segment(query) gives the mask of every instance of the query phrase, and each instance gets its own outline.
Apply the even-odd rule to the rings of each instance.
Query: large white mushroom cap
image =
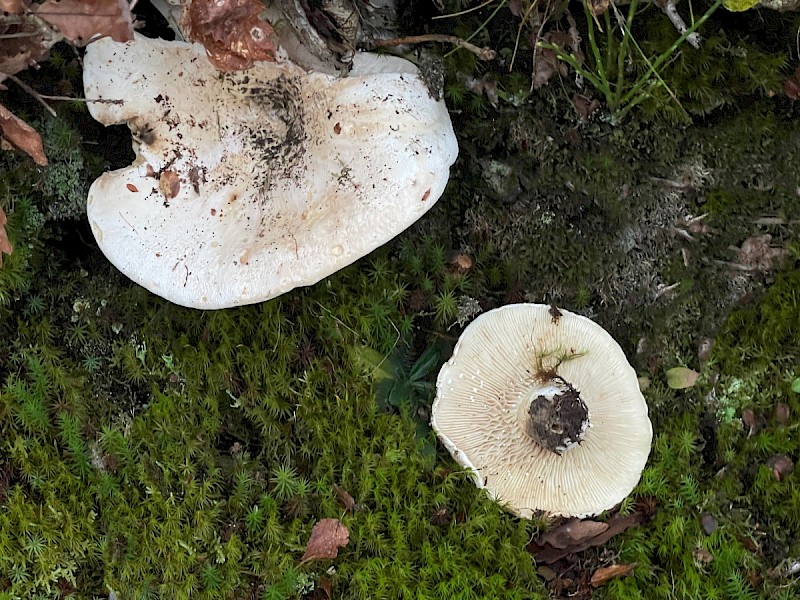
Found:
[[[349,78],[307,72],[290,63],[259,63],[244,72],[224,73],[213,68],[202,45],[138,38],[125,44],[106,39],[89,45],[85,58],[84,79],[86,98],[116,100],[122,103],[89,103],[91,116],[105,124],[127,122],[132,129],[137,157],[132,166],[102,175],[90,188],[87,213],[99,247],[117,268],[150,291],[181,305],[211,310],[267,300],[298,286],[313,284],[391,239],[423,215],[443,193],[458,146],[445,105],[431,97],[415,66],[403,59],[357,53]]]
[[[456,461],[473,472],[476,483],[518,516],[530,518],[536,510],[555,515],[585,517],[612,508],[628,495],[637,484],[648,457],[653,436],[646,405],[633,370],[619,345],[603,328],[584,317],[538,304],[513,304],[482,314],[465,329],[450,360],[441,369],[437,382],[437,397],[433,405],[432,426]],[[569,383],[580,395],[588,412],[589,425],[581,442],[558,453],[543,448],[526,433],[526,421],[532,398],[552,391],[553,378]]]

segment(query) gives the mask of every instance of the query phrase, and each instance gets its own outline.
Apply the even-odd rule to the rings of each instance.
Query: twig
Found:
[[[406,44],[415,44],[433,42],[449,43],[473,53],[481,60],[491,60],[495,58],[496,52],[489,48],[481,48],[462,39],[451,35],[437,34],[424,34],[422,35],[410,36],[399,38],[378,40],[374,40],[370,43],[373,48],[380,47],[388,47]]]
[[[463,10],[459,12],[436,16],[432,17],[432,20],[450,18],[463,15],[472,12],[479,10],[492,3],[495,0],[487,0],[479,5],[474,7]]]
[[[688,30],[687,26],[680,15],[677,10],[677,0],[667,0],[661,7],[663,12],[666,14],[677,30],[681,34],[685,34]],[[696,49],[700,49],[700,41],[701,39],[698,33],[692,32],[686,37],[686,41]]]
[[[120,99],[92,99],[64,96],[55,96],[40,94],[42,99],[54,101],[72,101],[88,103],[92,103],[111,104],[120,105],[124,103],[124,100]]]
[[[6,77],[15,83],[30,95],[46,109],[52,116],[57,117],[56,111],[51,107],[47,103],[39,93],[14,75],[10,74],[6,74]]]

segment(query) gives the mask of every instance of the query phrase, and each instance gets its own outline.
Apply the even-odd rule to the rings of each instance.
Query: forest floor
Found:
[[[793,598],[800,594],[800,490],[794,464],[800,457],[796,432],[800,410],[800,113],[794,92],[799,17],[760,9],[735,17],[719,9],[705,24],[700,50],[682,46],[661,68],[666,88],[653,84],[642,102],[617,119],[600,91],[523,45],[529,26],[513,2],[496,2],[454,19],[434,21],[434,2],[405,18],[403,31],[451,33],[497,50],[498,58],[484,63],[465,50],[440,57],[447,101],[461,150],[444,196],[419,222],[380,249],[314,286],[295,290],[269,302],[222,311],[197,311],[170,304],[124,278],[102,256],[85,221],[85,191],[99,172],[128,165],[133,158],[127,127],[100,128],[78,104],[59,105],[57,118],[47,116],[17,89],[2,99],[41,131],[51,165],[41,168],[11,152],[0,154],[0,201],[13,247],[0,272],[0,599],[25,598],[627,598]],[[612,333],[637,371],[654,426],[653,449],[639,485],[619,508],[597,517],[617,534],[597,545],[582,537],[553,560],[534,560],[543,533],[564,524],[559,518],[518,519],[487,498],[441,446],[428,426],[436,376],[466,324],[479,313],[517,301],[543,303],[588,316]],[[69,48],[56,47],[51,61],[25,78],[42,92],[79,93],[81,68]],[[651,7],[637,17],[635,38],[646,56],[659,57],[678,36],[664,14]],[[350,533],[330,556],[309,541],[321,519],[334,519]],[[564,14],[547,30],[588,40],[588,20]],[[628,90],[649,68],[633,51],[622,63]],[[685,387],[668,380],[667,372],[680,366],[690,378]],[[615,58],[623,50],[610,38],[599,50]],[[568,51],[570,42],[554,34],[547,39]],[[424,64],[431,56],[412,49],[408,56]]]

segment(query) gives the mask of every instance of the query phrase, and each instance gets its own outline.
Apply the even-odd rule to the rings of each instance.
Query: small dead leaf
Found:
[[[565,63],[559,60],[555,52],[548,48],[537,48],[534,58],[532,69],[532,80],[533,88],[537,90],[544,86],[555,73],[565,77],[568,73],[568,69]],[[555,45],[565,50],[571,43],[571,39],[566,33],[557,31],[551,31],[542,36],[541,40],[546,43]],[[529,39],[530,46],[535,48],[538,40],[535,34],[530,34]]]
[[[608,524],[601,522],[590,520],[584,520],[573,518],[568,521],[564,524],[551,530],[540,536],[538,543],[542,545],[547,544],[559,549],[564,549],[570,546],[580,545],[602,533],[608,529]]]
[[[699,373],[691,369],[683,367],[674,367],[676,368],[669,369],[666,374],[668,386],[672,389],[685,389],[694,386],[699,376]]]
[[[698,547],[693,551],[694,558],[698,561],[702,563],[710,563],[714,558],[712,554],[707,549]]]
[[[751,437],[757,430],[758,421],[755,414],[753,410],[749,408],[742,410],[741,420],[748,430],[748,437]]]
[[[784,79],[782,82],[783,91],[787,97],[793,100],[797,100],[800,96],[800,80],[793,78],[788,79]]]
[[[777,481],[782,481],[792,473],[794,469],[794,464],[791,458],[785,455],[782,454],[774,456],[767,461],[767,466],[771,468],[774,476]]]
[[[176,197],[180,190],[180,176],[174,171],[168,170],[161,173],[159,184],[159,188],[163,196],[167,199],[171,199]]]
[[[356,512],[362,509],[361,505],[355,502],[354,498],[345,490],[334,482],[333,487],[334,491],[338,499],[349,512]]]
[[[613,578],[622,577],[630,574],[635,567],[637,563],[631,563],[627,564],[617,564],[606,567],[598,568],[592,575],[590,582],[592,586],[596,588],[602,586]]]
[[[109,37],[118,42],[125,42],[133,39],[134,28],[133,19],[128,2],[124,0],[46,0],[42,5],[36,5],[34,12],[54,27],[66,38],[75,44],[84,45],[99,37]]]
[[[13,246],[8,237],[5,227],[7,221],[7,217],[1,207],[0,210],[0,266],[2,266],[2,258],[3,254],[12,254],[13,250]]]
[[[707,513],[703,513],[701,517],[701,524],[705,533],[710,536],[717,529],[718,525],[717,520],[711,514]]]
[[[333,599],[332,598],[332,585],[331,581],[328,577],[322,576],[319,581],[319,587],[326,595],[329,600]]]
[[[339,548],[346,546],[349,540],[349,532],[346,526],[338,519],[327,518],[321,520],[313,527],[311,535],[307,544],[306,550],[301,560],[303,562],[327,559],[332,559],[337,557]]]
[[[195,0],[190,3],[184,3],[183,28],[190,40],[201,43],[207,50],[209,59],[217,69],[224,71],[233,71],[246,69],[252,66],[255,61],[274,61],[276,49],[275,33],[269,23],[260,19],[259,15],[264,9],[264,5],[258,0]]]
[[[637,380],[640,391],[643,392],[650,386],[651,382],[650,378],[646,376],[641,376],[637,378]]]
[[[610,3],[609,0],[586,0],[586,5],[593,17],[598,17],[605,13],[609,8]]]
[[[789,406],[784,403],[780,402],[776,405],[774,413],[776,421],[781,425],[786,425],[789,421],[791,412]]]
[[[45,155],[41,138],[37,132],[29,125],[17,117],[0,103],[0,133],[4,139],[11,143],[13,146],[29,155],[37,165],[44,166],[49,164]]]
[[[653,513],[646,515],[640,511],[626,516],[615,515],[606,523],[599,523],[602,527],[598,527],[596,521],[588,521],[589,525],[582,531],[583,527],[579,527],[577,531],[569,532],[559,531],[564,525],[546,533],[528,546],[529,551],[533,554],[538,564],[551,564],[566,556],[580,552],[594,546],[601,546],[605,544],[614,536],[628,528],[645,522]],[[547,538],[548,534],[552,533],[556,542],[562,545],[567,544],[562,548],[555,547]],[[586,535],[581,535],[581,539],[572,544],[564,541],[581,533]],[[587,537],[591,528],[595,528],[599,533],[593,537]],[[573,525],[580,519],[571,519],[565,525]]]
[[[574,108],[583,119],[586,120],[600,107],[600,102],[595,99],[591,99],[581,94],[575,93],[572,98],[572,103]]]
[[[130,191],[135,193],[138,192],[138,188],[134,185],[130,183],[126,183],[126,188]]]

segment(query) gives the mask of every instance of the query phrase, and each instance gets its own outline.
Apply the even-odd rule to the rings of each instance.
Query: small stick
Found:
[[[72,101],[89,103],[115,104],[120,105],[124,103],[124,100],[120,99],[92,99],[64,96],[55,96],[40,94],[42,99],[54,101]]]
[[[470,43],[455,36],[440,34],[425,34],[421,35],[390,39],[374,40],[371,43],[372,48],[396,46],[406,44],[414,44],[432,42],[438,42],[449,43],[474,53],[481,60],[491,60],[495,58],[496,52],[489,48],[482,48]]]
[[[46,109],[52,116],[57,117],[56,111],[51,107],[47,103],[38,92],[22,81],[14,75],[10,74],[5,74],[7,78],[15,83],[30,95]]]

